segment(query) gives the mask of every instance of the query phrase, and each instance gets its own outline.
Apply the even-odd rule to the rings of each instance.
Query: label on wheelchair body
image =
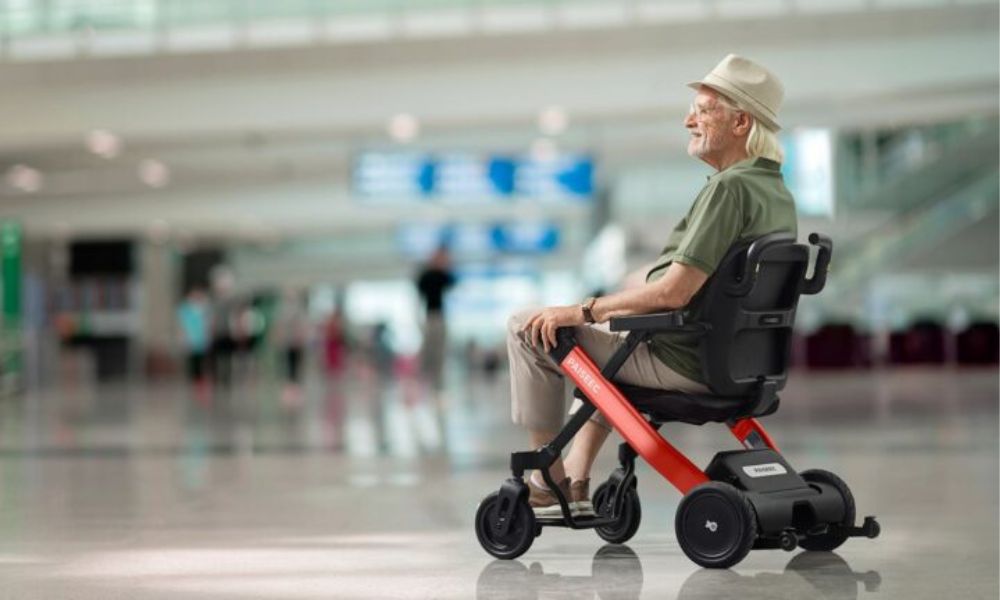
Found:
[[[717,453],[705,471],[711,480],[731,483],[744,490],[759,493],[767,493],[787,490],[798,489],[808,494],[814,493],[809,487],[779,453],[770,449],[756,449],[752,450],[725,451]]]
[[[780,475],[784,475],[788,472],[783,465],[776,462],[762,464],[743,466],[742,469],[745,474],[752,478],[756,478]]]

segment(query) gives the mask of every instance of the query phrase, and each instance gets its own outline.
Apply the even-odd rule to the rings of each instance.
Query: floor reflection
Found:
[[[764,599],[772,600],[802,598],[829,600],[855,600],[865,594],[878,592],[882,577],[877,571],[856,572],[839,554],[822,552],[801,552],[791,559],[781,572],[763,571],[750,575],[742,575],[731,570],[701,569],[690,575],[680,588],[676,600],[714,600],[730,598],[743,600]],[[551,597],[579,599],[636,600],[640,598],[643,588],[643,568],[639,558],[629,546],[608,544],[599,549],[593,558],[590,576],[566,576],[546,571],[538,561],[527,567],[520,561],[495,560],[484,568],[477,581],[477,600],[524,600]]]
[[[534,561],[529,568],[519,561],[495,560],[486,566],[477,580],[477,600],[522,599],[534,599],[542,595],[556,595],[560,598],[592,599],[596,595],[603,600],[634,600],[639,598],[643,588],[643,573],[641,561],[629,546],[608,544],[602,547],[595,553],[592,563],[590,576],[567,576],[556,573],[545,573],[542,565]]]
[[[205,445],[212,453],[294,454],[329,453],[354,458],[386,457],[408,459],[442,456],[461,464],[490,461],[524,444],[524,432],[509,422],[509,387],[505,378],[454,370],[443,389],[436,390],[412,374],[381,376],[375,369],[361,367],[331,377],[309,369],[301,386],[289,386],[266,369],[242,369],[228,386],[188,385],[180,381],[104,383],[58,381],[23,398],[0,403],[0,452],[18,455],[73,452],[93,454],[106,451],[138,453],[186,452]],[[952,373],[937,370],[879,374],[803,375],[789,386],[789,400],[769,424],[779,434],[784,449],[897,449],[905,445],[932,450],[969,451],[996,440],[982,414],[995,421],[996,371],[974,370]],[[851,438],[854,423],[869,423],[867,409],[881,405],[880,436]],[[705,439],[687,430],[677,432],[680,441],[700,443]],[[962,403],[940,402],[946,391],[963,399]],[[187,427],[201,428],[189,437]]]
[[[677,600],[703,600],[725,598],[755,599],[812,598],[827,600],[854,600],[866,594],[877,592],[881,583],[881,575],[876,571],[856,572],[839,554],[826,552],[801,552],[791,559],[781,573],[764,571],[749,575],[741,575],[730,570],[715,570],[703,569],[692,574],[685,582],[678,593]],[[859,589],[865,593],[859,595]]]

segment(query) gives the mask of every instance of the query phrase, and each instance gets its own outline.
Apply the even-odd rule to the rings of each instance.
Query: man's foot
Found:
[[[570,479],[566,478],[557,485],[569,504],[571,515],[575,517],[595,515],[589,496],[589,479],[570,483]],[[532,477],[528,477],[529,497],[529,504],[533,510],[536,518],[562,518],[562,509],[554,493],[550,490],[539,487],[534,481]]]
[[[574,516],[594,516],[595,512],[590,498],[589,487],[590,478],[582,480],[574,481],[570,484],[570,506]]]
[[[562,513],[561,507],[555,494],[549,489],[539,487],[535,482],[533,478],[529,476],[527,480],[529,491],[529,504],[533,510],[536,518],[562,518]],[[557,485],[568,502],[570,498],[570,479],[566,478]]]

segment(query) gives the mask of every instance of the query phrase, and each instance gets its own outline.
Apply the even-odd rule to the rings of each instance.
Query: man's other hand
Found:
[[[529,318],[522,330],[527,333],[532,344],[537,347],[540,343],[547,352],[557,344],[556,332],[559,327],[576,326],[585,324],[583,313],[580,305],[571,305],[569,306],[549,307],[541,310]]]

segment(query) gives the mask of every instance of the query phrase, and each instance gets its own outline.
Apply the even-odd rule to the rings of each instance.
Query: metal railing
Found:
[[[997,121],[995,117],[977,117],[959,121],[885,131],[842,134],[838,144],[837,195],[844,206],[851,208],[911,208],[961,182],[983,168],[998,163]]]
[[[923,250],[933,248],[964,228],[977,222],[995,210],[999,199],[1000,171],[994,166],[965,181],[964,185],[946,195],[937,197],[934,202],[901,214],[886,225],[867,235],[842,251],[841,257],[831,269],[831,279],[840,294],[861,288],[880,273],[890,270],[896,263]]]

